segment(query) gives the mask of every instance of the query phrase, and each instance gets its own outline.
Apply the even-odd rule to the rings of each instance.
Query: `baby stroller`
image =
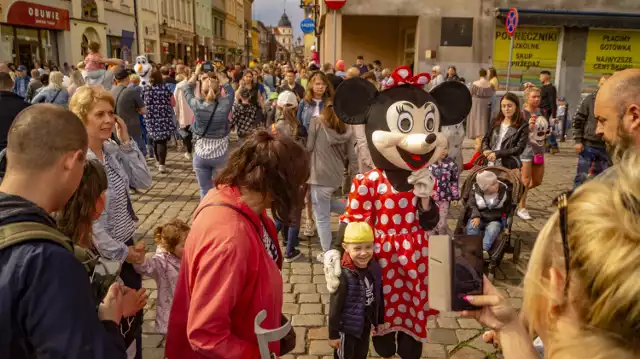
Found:
[[[466,226],[470,218],[471,211],[467,205],[470,196],[472,192],[473,185],[476,181],[476,175],[484,170],[493,171],[497,176],[499,181],[507,185],[507,189],[511,192],[511,207],[507,212],[508,214],[505,228],[501,232],[489,251],[488,270],[489,277],[492,278],[495,274],[495,268],[501,264],[505,251],[511,244],[511,229],[515,212],[520,199],[524,192],[524,187],[518,173],[500,166],[494,166],[484,167],[477,165],[470,170],[469,175],[463,184],[460,196],[461,201],[464,205],[464,209],[456,225],[454,234],[466,234]],[[518,263],[521,247],[521,240],[514,238],[513,247],[513,259],[514,263]],[[480,164],[484,162],[479,159],[475,164]]]

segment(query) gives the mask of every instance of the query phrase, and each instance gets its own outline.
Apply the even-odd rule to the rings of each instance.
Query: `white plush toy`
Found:
[[[327,287],[330,293],[334,293],[338,289],[340,276],[341,272],[341,256],[338,250],[333,249],[326,252],[324,256],[324,272],[327,283]]]
[[[137,73],[141,80],[140,85],[145,86],[149,84],[149,77],[152,69],[152,65],[148,63],[147,57],[143,56],[138,56],[136,59],[136,64],[134,67],[135,72]]]

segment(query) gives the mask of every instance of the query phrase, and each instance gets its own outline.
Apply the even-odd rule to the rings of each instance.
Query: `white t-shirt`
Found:
[[[495,151],[499,151],[501,148],[502,142],[506,134],[509,127],[510,126],[503,123],[502,123],[500,127],[500,130],[497,142],[492,150],[495,152]],[[491,166],[500,165],[501,161],[499,160],[494,161],[496,162],[489,162],[488,166]]]
[[[312,100],[316,103],[315,104],[313,115],[312,117],[316,117],[320,115],[320,103],[323,101],[321,100],[314,99]]]

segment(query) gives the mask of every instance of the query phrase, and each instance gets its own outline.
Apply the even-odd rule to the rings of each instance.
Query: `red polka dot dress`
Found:
[[[344,223],[366,221],[373,227],[375,238],[374,249],[377,260],[382,269],[385,306],[385,321],[390,327],[378,335],[396,331],[401,331],[411,335],[416,339],[425,342],[427,337],[427,318],[439,312],[430,309],[428,303],[428,234],[419,226],[418,219],[417,197],[411,192],[399,192],[394,189],[382,170],[374,169],[364,174],[357,175],[352,184],[346,211],[340,218]]]

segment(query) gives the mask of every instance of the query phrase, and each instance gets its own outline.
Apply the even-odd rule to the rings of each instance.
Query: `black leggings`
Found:
[[[139,310],[134,317],[122,318],[120,325],[121,333],[125,333],[124,337],[126,346],[129,347],[134,340],[136,340],[136,354],[135,359],[142,359],[142,334],[143,310]],[[139,290],[142,286],[142,277],[134,270],[132,263],[124,262],[121,268],[120,277],[124,283],[124,285],[132,289]],[[133,241],[129,240],[126,245],[133,245]]]
[[[185,127],[185,129],[188,133],[188,135],[184,138],[183,139],[183,143],[185,147],[186,152],[188,153],[192,153],[192,147],[193,147],[192,143],[192,139],[193,135],[191,131],[190,130],[190,126]]]
[[[153,146],[154,154],[156,159],[160,165],[165,165],[167,153],[167,140],[165,139],[163,140],[154,140],[153,142]]]

